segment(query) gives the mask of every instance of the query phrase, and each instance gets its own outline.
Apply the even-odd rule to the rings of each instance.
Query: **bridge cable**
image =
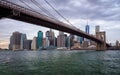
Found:
[[[68,23],[72,26],[76,28],[77,30],[78,28],[73,25],[63,16],[52,6],[49,2],[45,0],[45,1],[56,13],[60,16]],[[19,0],[24,4],[30,9],[35,10],[32,8],[22,0]]]
[[[35,10],[32,8],[22,0],[18,0],[24,4],[30,9]]]
[[[69,20],[68,20],[60,13],[50,4],[47,0],[43,0],[56,12],[60,17],[61,17],[68,23],[74,27],[76,28],[74,25],[69,22]],[[77,29],[78,29],[78,28],[77,27]]]
[[[49,15],[54,18],[57,19],[57,18],[46,9],[39,3],[37,1],[33,0],[31,0],[33,3],[45,13],[49,16]],[[41,9],[41,7],[42,7],[42,8]]]
[[[20,1],[24,4],[30,9],[34,10],[34,12],[39,13],[37,14],[42,14],[40,12],[36,11],[22,0],[18,0]],[[49,17],[51,16],[49,16],[46,14],[47,17]],[[52,17],[51,17],[52,19],[56,19]]]

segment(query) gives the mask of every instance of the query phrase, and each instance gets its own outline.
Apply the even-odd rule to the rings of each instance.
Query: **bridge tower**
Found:
[[[97,43],[97,47],[96,45],[97,50],[106,50],[106,33],[104,32],[96,32],[96,37],[101,40],[103,40],[103,42],[101,43]]]

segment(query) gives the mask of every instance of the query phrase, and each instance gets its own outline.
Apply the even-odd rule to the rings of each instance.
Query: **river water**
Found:
[[[70,51],[64,50],[66,51],[48,50],[49,51],[44,50],[42,51],[0,51],[0,75],[120,75],[120,51],[100,51],[78,51],[76,50]]]

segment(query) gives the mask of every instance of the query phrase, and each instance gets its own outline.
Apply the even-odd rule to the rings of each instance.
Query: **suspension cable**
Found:
[[[39,3],[37,1],[33,0],[31,0],[33,3],[45,13],[49,16],[49,15],[54,18],[57,19],[57,18],[46,9]],[[41,7],[42,7],[42,8],[41,9]]]

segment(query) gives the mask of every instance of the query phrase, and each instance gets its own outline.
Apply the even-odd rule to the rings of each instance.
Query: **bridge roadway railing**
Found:
[[[0,6],[4,6],[5,8],[9,8],[23,13],[28,15],[33,16],[36,18],[40,18],[44,19],[48,21],[51,21],[57,24],[59,24],[63,26],[71,28],[76,30],[78,28],[75,28],[75,27],[68,24],[66,24],[58,20],[53,18],[46,15],[44,15],[40,13],[33,10],[31,10],[27,8],[21,6],[14,3],[8,2],[10,1],[2,0],[0,2]],[[69,26],[68,27],[68,25],[69,25]]]

